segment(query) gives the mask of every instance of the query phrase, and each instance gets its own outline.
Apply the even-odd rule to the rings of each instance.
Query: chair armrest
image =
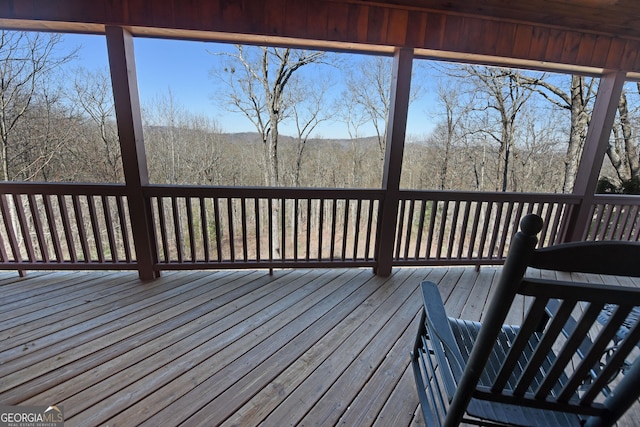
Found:
[[[434,351],[439,363],[443,366],[449,366],[453,375],[454,387],[458,382],[464,369],[465,363],[453,333],[445,310],[444,305],[436,284],[425,280],[421,285],[425,315],[425,320],[427,329],[430,339],[441,344],[441,346],[434,345]]]

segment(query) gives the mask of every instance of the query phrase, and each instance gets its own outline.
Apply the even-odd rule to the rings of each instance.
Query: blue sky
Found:
[[[210,73],[217,58],[207,52],[216,51],[232,50],[230,45],[208,42],[139,38],[134,38],[134,45],[140,97],[143,106],[158,97],[166,96],[170,90],[173,96],[182,107],[194,113],[203,114],[217,120],[224,132],[234,132],[255,131],[253,125],[241,114],[235,114],[216,104],[213,98],[215,86]],[[97,68],[108,70],[107,48],[104,36],[82,35],[65,35],[65,47],[75,47],[80,46],[79,59],[76,64],[92,70]],[[425,105],[412,106],[408,133],[425,134],[433,127],[425,123]],[[335,121],[327,124],[317,132],[322,137],[348,137],[345,125]],[[286,134],[291,132],[285,127],[280,131]]]

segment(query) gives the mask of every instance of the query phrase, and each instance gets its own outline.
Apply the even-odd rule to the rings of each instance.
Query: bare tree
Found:
[[[81,142],[78,146],[78,150],[82,150],[82,154],[78,154],[79,161],[89,163],[95,178],[108,182],[122,182],[124,178],[117,128],[115,121],[115,110],[110,79],[106,70],[97,70],[91,71],[82,68],[77,71],[74,82],[72,97],[86,119],[84,133],[80,136]]]
[[[629,101],[629,98],[632,93],[627,86],[622,93],[618,106],[618,110],[617,119],[613,126],[612,135],[607,150],[607,155],[616,173],[617,182],[612,184],[618,187],[618,191],[629,193],[636,193],[640,191],[640,161],[637,144],[638,124],[638,106]],[[637,94],[640,94],[640,84],[636,83]]]
[[[466,134],[470,132],[465,126],[465,122],[470,120],[469,114],[475,104],[473,94],[470,95],[469,99],[462,101],[460,91],[450,82],[445,83],[443,82],[439,85],[438,92],[438,98],[444,110],[444,116],[443,120],[436,128],[435,132],[438,137],[437,140],[440,144],[444,144],[439,173],[439,187],[442,191],[446,188],[452,153],[453,148],[459,141],[464,139]]]
[[[220,93],[220,97],[232,110],[244,114],[254,125],[262,141],[265,169],[265,185],[276,187],[280,185],[278,153],[279,124],[291,114],[293,98],[289,87],[296,74],[302,67],[315,63],[320,63],[325,56],[325,52],[319,52],[273,47],[247,47],[237,44],[235,53],[222,53],[227,59],[224,69],[227,78],[222,80],[226,83],[226,90]],[[224,77],[219,72],[218,77]]]
[[[567,194],[573,190],[579,162],[585,140],[590,118],[592,105],[595,95],[597,79],[572,74],[569,91],[564,90],[543,75],[535,78],[523,76],[523,80],[534,90],[542,95],[554,105],[562,109],[570,111],[570,129],[565,158],[564,179],[562,191]]]
[[[378,144],[380,161],[383,161],[384,157],[388,119],[390,108],[391,70],[392,62],[390,58],[376,56],[374,57],[367,57],[348,73],[346,84],[347,88],[345,99],[343,117],[354,124],[354,118],[358,118],[356,123],[361,123],[363,117],[373,127]]]
[[[485,103],[480,110],[488,114],[492,112],[497,114],[497,129],[493,130],[490,126],[486,127],[487,134],[499,144],[497,178],[500,184],[498,189],[504,192],[508,189],[509,168],[516,137],[517,123],[518,116],[526,103],[530,98],[533,92],[523,84],[521,72],[515,70],[485,67],[467,66],[463,69],[475,81],[476,89]],[[489,123],[493,120],[487,116]]]
[[[52,90],[48,90],[48,95],[44,96],[45,91],[58,68],[74,58],[76,51],[61,53],[57,52],[63,37],[59,34],[49,33],[37,33],[0,30],[0,165],[3,181],[12,179],[10,168],[10,145],[19,143],[13,139],[13,133],[34,106],[35,102],[39,95],[43,95],[41,100],[50,102],[56,98]]]
[[[295,137],[295,156],[293,168],[293,187],[299,187],[300,183],[302,164],[307,142],[313,133],[321,123],[329,120],[330,114],[326,107],[326,97],[330,80],[324,79],[319,82],[304,84],[297,80],[293,82],[293,92],[291,109],[296,131]]]

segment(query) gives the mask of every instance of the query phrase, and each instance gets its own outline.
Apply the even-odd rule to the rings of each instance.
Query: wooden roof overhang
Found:
[[[5,0],[0,3],[0,27],[7,28],[104,33],[106,26],[125,26],[133,35],[193,39],[209,39],[221,41],[369,51],[392,54],[393,48],[413,48],[417,57],[439,57],[451,59],[539,68],[564,69],[587,73],[597,73],[603,70],[622,70],[633,73],[640,71],[640,3],[635,0],[537,0],[517,1],[495,0],[308,0],[222,0],[200,1],[168,0],[95,0],[90,2],[78,0]]]

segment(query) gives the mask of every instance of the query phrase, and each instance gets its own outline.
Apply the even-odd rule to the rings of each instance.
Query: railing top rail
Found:
[[[574,204],[579,203],[582,199],[580,195],[551,193],[528,193],[506,192],[476,192],[458,191],[436,190],[400,190],[399,197],[403,199],[428,200],[432,199],[444,201],[455,201],[459,200],[464,201],[515,201],[540,202],[546,202],[556,200]]]
[[[634,195],[612,194],[596,194],[594,197],[594,203],[607,203],[611,204],[632,205],[640,205],[640,195]]]
[[[326,198],[349,199],[359,199],[363,200],[380,199],[384,196],[384,190],[380,189],[343,189],[337,188],[333,189],[321,188],[261,187],[240,187],[173,185],[150,185],[144,187],[145,196],[156,197],[187,196],[190,197],[224,197],[257,198],[277,198],[300,199]]]
[[[127,195],[125,184],[84,183],[50,182],[16,182],[0,181],[0,194],[26,194],[37,195],[41,194],[60,195]]]

